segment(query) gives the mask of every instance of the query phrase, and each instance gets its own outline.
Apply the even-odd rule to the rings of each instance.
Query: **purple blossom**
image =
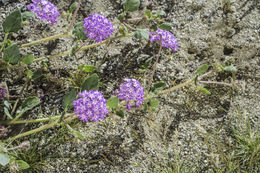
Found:
[[[136,107],[140,107],[144,99],[144,92],[143,88],[139,82],[135,79],[124,79],[125,82],[120,85],[120,91],[116,90],[115,93],[119,99],[122,99],[126,101],[127,102],[126,106],[128,110],[130,110],[132,105],[131,102],[134,103]]]
[[[84,21],[83,25],[85,28],[84,33],[85,31],[86,35],[89,39],[96,40],[97,42],[101,42],[106,39],[110,37],[113,32],[113,26],[111,22],[105,17],[99,14],[91,14],[90,16],[84,19]]]
[[[169,31],[160,29],[156,29],[158,30],[155,32],[151,32],[149,33],[150,37],[150,41],[153,42],[160,42],[162,45],[162,47],[167,47],[171,49],[172,51],[177,52],[178,48],[178,44],[177,40]]]
[[[104,119],[106,114],[110,113],[109,112],[106,105],[107,101],[99,91],[95,90],[91,90],[89,91],[85,90],[77,95],[81,98],[79,98],[73,102],[73,103],[75,110],[75,114],[77,114],[79,119],[83,121],[83,122],[94,121],[99,121]]]
[[[0,89],[0,98],[3,99],[4,99],[5,95],[7,91],[5,89],[1,88]]]
[[[35,13],[40,20],[48,20],[46,21],[53,23],[51,24],[57,23],[57,19],[60,14],[57,9],[57,7],[50,2],[46,0],[32,0],[33,3],[28,5],[27,8],[34,13]]]

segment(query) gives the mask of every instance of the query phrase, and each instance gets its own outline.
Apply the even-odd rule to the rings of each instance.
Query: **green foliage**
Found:
[[[11,111],[12,107],[12,106],[6,99],[4,102],[4,112],[5,114],[8,118],[13,119],[13,118],[9,111]]]
[[[70,133],[77,138],[81,139],[79,140],[84,140],[85,136],[83,134],[76,130],[71,127],[67,124],[66,126],[69,130]]]
[[[64,96],[63,100],[63,104],[62,104],[66,111],[67,108],[70,108],[68,109],[72,108],[73,104],[73,101],[76,100],[77,96],[77,91],[74,89],[72,90],[67,94]]]
[[[227,124],[233,124],[229,128],[233,134],[230,135],[229,141],[226,141],[226,139],[221,138],[221,133],[222,135],[224,129],[217,129],[210,133],[208,133],[204,130],[203,134],[204,142],[208,149],[210,153],[208,156],[212,166],[213,172],[245,172],[252,173],[260,171],[259,162],[260,164],[260,154],[259,150],[260,142],[260,132],[256,129],[253,130],[252,125],[248,116],[249,115],[244,115],[239,113],[238,115],[233,115],[232,119],[229,121],[233,122]]]
[[[156,15],[155,13],[156,17],[159,17],[166,16],[166,15],[165,11],[161,10],[156,11]]]
[[[81,87],[81,91],[88,90],[86,91],[93,90],[98,90],[98,86],[99,78],[97,74],[95,73],[87,77],[83,83],[82,83]]]
[[[118,15],[118,19],[121,23],[123,21],[126,15],[125,13],[121,13]]]
[[[34,73],[30,70],[28,70],[25,72],[28,78],[31,78],[33,74]]]
[[[159,10],[155,12],[152,12],[148,9],[147,8],[144,12],[144,13],[148,20],[155,19],[160,19],[162,17],[166,16],[166,14],[163,10]]]
[[[35,96],[31,96],[26,99],[25,100],[22,104],[21,107],[21,109],[17,111],[18,114],[22,114],[29,110],[33,109],[33,108],[39,104],[41,103],[39,102],[41,102],[39,98]]]
[[[108,99],[106,105],[112,109],[114,108],[118,108],[117,107],[119,103],[119,101],[118,97],[112,97]]]
[[[149,57],[141,67],[143,69],[147,69],[150,65],[152,61],[153,57],[150,57],[150,59]]]
[[[128,34],[128,30],[126,26],[121,26],[119,27],[119,31],[122,35],[126,36]]]
[[[225,71],[233,73],[233,72],[236,73],[237,71],[236,66],[235,68],[232,64],[227,66],[226,66],[222,69]]]
[[[201,86],[196,87],[201,91],[207,95],[210,95],[211,93],[211,92],[207,90],[207,89]]]
[[[137,29],[134,33],[134,37],[138,39],[144,39],[148,40],[149,38],[149,33],[148,29]]]
[[[149,106],[153,109],[151,110],[155,111],[159,104],[159,101],[156,99],[151,100],[149,102]]]
[[[163,30],[167,29],[165,30],[170,31],[172,28],[172,24],[170,23],[161,23],[163,24],[159,25],[159,28]]]
[[[34,59],[34,55],[33,54],[30,54],[23,56],[21,60],[21,62],[27,65],[29,65],[33,63]]]
[[[123,111],[121,110],[117,110],[116,112],[116,116],[117,115],[122,118],[124,118],[124,116],[125,116]]]
[[[19,171],[24,170],[30,168],[30,165],[26,162],[22,160],[14,160],[14,164],[18,166],[18,169]]]
[[[156,93],[162,90],[166,87],[166,83],[162,81],[156,83],[152,86],[151,91],[154,93]]]
[[[75,3],[71,4],[69,11],[71,13],[72,13],[76,10],[78,3],[79,2],[73,2]]]
[[[140,0],[125,0],[124,3],[124,10],[126,11],[133,12],[138,10],[140,5]]]
[[[78,69],[83,70],[88,73],[94,72],[95,70],[95,66],[91,65],[80,65],[78,68]]]
[[[4,51],[3,60],[8,63],[14,65],[18,64],[20,60],[20,52],[19,48],[17,44],[15,44],[8,46]]]
[[[209,66],[205,64],[203,65],[200,67],[199,66],[199,70],[198,68],[194,74],[197,75],[199,75],[207,71],[208,67]]]
[[[33,16],[33,13],[31,11],[27,11],[25,12],[24,12],[21,14],[22,18],[23,21],[27,20]]]
[[[144,13],[149,20],[152,16],[152,13],[149,9],[145,9],[147,10],[144,10]]]
[[[9,15],[7,16],[2,25],[3,27],[4,32],[6,33],[15,32],[15,33],[19,31],[21,29],[22,25],[22,16],[20,11],[19,9],[13,12]]]
[[[0,156],[0,164],[3,166],[7,165],[9,163],[10,159],[9,155],[5,153],[2,153],[1,151]]]
[[[84,29],[83,22],[79,22],[74,25],[74,29],[72,33],[73,33],[78,40],[86,40],[87,38],[84,32]]]
[[[31,77],[32,80],[35,80],[39,78],[43,75],[43,72],[41,68],[38,69],[34,72],[33,73]]]

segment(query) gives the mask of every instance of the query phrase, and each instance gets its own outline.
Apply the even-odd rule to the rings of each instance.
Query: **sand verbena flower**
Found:
[[[157,42],[161,43],[162,47],[167,47],[171,49],[172,51],[177,52],[178,48],[178,44],[177,40],[173,35],[172,33],[166,30],[159,29],[158,28],[156,32],[151,32],[149,33],[150,37],[150,41],[153,42]]]
[[[41,20],[48,20],[46,21],[53,23],[51,24],[57,23],[57,19],[60,14],[57,9],[57,7],[50,2],[46,0],[32,0],[33,3],[28,5],[27,8],[35,14]]]
[[[84,91],[78,94],[79,98],[73,102],[73,103],[75,110],[75,114],[77,114],[79,119],[83,121],[83,122],[94,121],[99,121],[104,119],[105,117],[109,112],[106,105],[107,101],[99,91],[95,90],[89,90],[91,91],[84,90]]]
[[[121,99],[125,100],[127,104],[126,105],[127,109],[130,110],[133,103],[134,103],[136,107],[140,107],[144,99],[144,92],[143,88],[139,82],[135,79],[124,79],[125,82],[120,85],[120,91],[116,90],[115,93],[119,99]]]
[[[90,16],[84,19],[84,21],[83,25],[85,28],[84,32],[85,32],[87,37],[90,39],[95,40],[98,42],[100,42],[110,37],[113,32],[113,26],[111,22],[105,17],[99,14],[91,14]]]
[[[1,88],[0,89],[0,98],[3,99],[4,99],[5,95],[7,91],[5,89]]]

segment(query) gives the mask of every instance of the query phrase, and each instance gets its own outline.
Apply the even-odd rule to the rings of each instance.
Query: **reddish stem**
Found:
[[[153,69],[152,74],[150,78],[147,91],[149,92],[150,90],[153,79],[153,77],[155,73],[158,62],[161,52],[162,48],[162,44],[160,42],[160,46],[157,56],[156,61],[153,66]]]

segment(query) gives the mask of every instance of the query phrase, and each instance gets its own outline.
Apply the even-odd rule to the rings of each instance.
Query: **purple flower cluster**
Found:
[[[126,106],[128,110],[130,110],[132,105],[131,102],[134,103],[136,107],[140,107],[144,99],[144,90],[140,83],[135,79],[124,79],[125,82],[120,85],[120,91],[116,90],[115,93],[119,99],[122,99],[126,101],[127,102]]]
[[[177,52],[178,48],[178,44],[177,40],[169,31],[160,29],[156,29],[158,30],[155,32],[151,32],[149,33],[150,37],[150,41],[153,42],[157,41],[161,43],[162,45],[162,47],[167,47],[171,49],[172,51]]]
[[[111,22],[105,17],[101,15],[97,14],[91,14],[90,16],[84,19],[84,21],[83,25],[85,28],[84,32],[85,32],[87,37],[90,39],[95,40],[98,42],[100,42],[110,37],[113,32],[113,26]]]
[[[106,114],[110,113],[109,112],[106,105],[107,101],[99,91],[95,90],[91,90],[89,91],[85,90],[77,95],[81,98],[79,98],[73,102],[73,103],[75,110],[75,114],[77,114],[79,119],[83,121],[83,122],[94,121],[99,121],[104,119]]]
[[[5,89],[1,88],[0,89],[0,98],[3,99],[4,98],[7,91]]]
[[[33,3],[28,5],[27,8],[31,11],[37,15],[40,20],[48,20],[46,21],[53,23],[51,24],[57,23],[57,19],[60,14],[57,9],[55,5],[54,5],[50,2],[46,0],[32,0]]]

